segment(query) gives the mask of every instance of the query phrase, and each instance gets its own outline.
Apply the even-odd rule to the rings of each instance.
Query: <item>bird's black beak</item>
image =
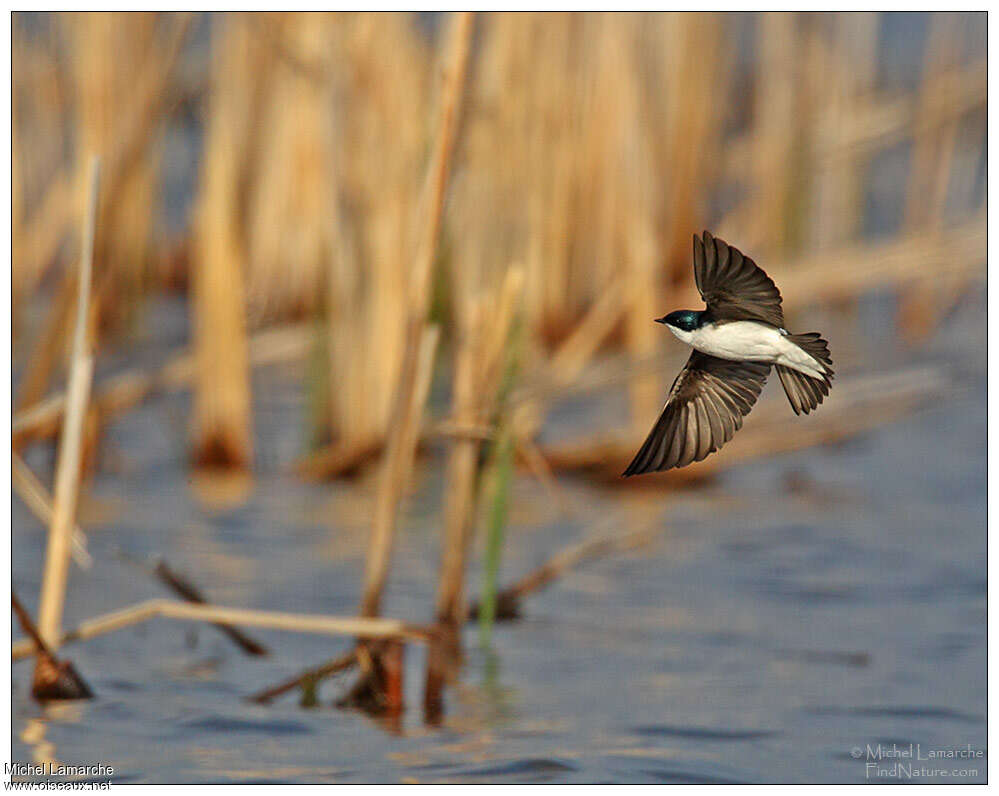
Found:
[[[667,317],[669,316],[663,316],[663,317],[656,319],[654,319],[656,323],[665,324],[667,321]]]

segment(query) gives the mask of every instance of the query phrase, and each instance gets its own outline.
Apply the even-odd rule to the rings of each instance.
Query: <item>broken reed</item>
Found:
[[[56,468],[53,507],[39,601],[39,632],[51,648],[58,647],[60,633],[81,477],[83,426],[88,404],[94,365],[92,335],[91,294],[95,232],[98,204],[99,159],[93,157],[88,160],[82,229],[79,250],[78,289],[67,393],[66,419],[63,425]]]
[[[12,488],[45,528],[51,528],[54,517],[54,502],[52,496],[19,455],[15,451],[12,455]],[[81,569],[89,569],[93,562],[87,548],[87,537],[74,521],[71,538],[71,553],[74,560]]]

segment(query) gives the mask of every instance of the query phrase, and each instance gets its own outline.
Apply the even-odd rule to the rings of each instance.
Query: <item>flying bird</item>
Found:
[[[767,274],[740,251],[705,231],[702,237],[693,236],[694,279],[706,310],[676,310],[655,321],[665,324],[675,336],[695,349],[675,380],[654,427],[623,475],[628,476],[682,467],[705,458],[731,440],[759,396],[772,367],[776,369],[795,415],[812,411],[828,396],[834,374],[827,341],[818,333],[790,334],[784,327],[781,293]]]

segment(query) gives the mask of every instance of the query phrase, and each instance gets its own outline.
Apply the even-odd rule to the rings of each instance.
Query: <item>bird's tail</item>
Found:
[[[794,369],[779,365],[775,366],[792,408],[796,414],[807,414],[818,406],[829,393],[834,374],[827,341],[816,332],[788,335],[787,339],[797,345],[819,363],[823,370],[823,378],[814,378]]]

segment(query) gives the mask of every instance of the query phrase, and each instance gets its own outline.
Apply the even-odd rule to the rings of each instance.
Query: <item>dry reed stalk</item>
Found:
[[[800,47],[795,31],[796,16],[790,13],[766,12],[757,17],[757,44],[759,55],[755,73],[754,120],[752,131],[752,163],[755,195],[749,203],[752,218],[743,235],[737,235],[745,248],[758,251],[760,256],[783,253],[789,217],[797,127],[800,123],[797,92],[802,84],[789,65],[798,62]]]
[[[498,393],[511,342],[511,335],[525,280],[523,268],[511,266],[496,299],[478,295],[462,303],[464,310],[460,320],[456,352],[451,419],[458,425],[474,428],[488,425],[496,411]],[[477,508],[476,494],[478,483],[481,440],[473,436],[454,438],[449,452],[445,482],[445,514],[441,564],[435,610],[436,621],[443,624],[459,625],[463,616],[464,580],[466,564]]]
[[[627,250],[629,300],[626,327],[628,352],[634,362],[654,354],[661,340],[660,329],[652,320],[661,315],[664,299],[657,287],[655,245],[654,237],[647,225],[636,223]],[[643,375],[636,371],[629,383],[629,406],[632,425],[637,429],[647,424],[647,418],[655,413],[661,404],[662,386],[656,373]]]
[[[661,69],[667,83],[664,91],[650,92],[650,106],[664,125],[662,134],[652,137],[659,148],[657,155],[660,168],[667,171],[666,196],[660,209],[656,227],[662,235],[660,247],[668,265],[670,281],[674,284],[687,280],[691,230],[704,226],[696,222],[702,214],[706,188],[712,182],[714,153],[718,148],[724,102],[702,101],[706,97],[722,95],[728,79],[731,48],[724,45],[723,18],[716,14],[673,14],[660,15],[655,18],[665,42],[654,51],[662,60]],[[657,97],[663,105],[653,104]]]
[[[303,52],[295,48],[294,42],[286,41],[284,33],[287,19],[297,16],[306,17],[305,14],[286,13],[259,14],[249,15],[246,20],[252,27],[255,34],[263,38],[274,51],[278,61],[294,70],[318,86],[328,85],[332,82],[331,65],[325,53],[321,55],[311,52]],[[317,18],[321,15],[313,13],[309,17]]]
[[[440,328],[434,326],[425,327],[419,338],[416,357],[413,362],[413,391],[407,404],[402,406],[392,425],[380,476],[370,539],[366,559],[363,591],[359,611],[360,616],[371,617],[378,615],[389,568],[400,501],[410,474],[417,441],[420,418],[424,410],[430,385]]]
[[[85,640],[144,621],[158,615],[161,600],[151,600],[82,622],[75,628],[63,634],[59,641],[60,646],[79,640]],[[12,662],[33,656],[38,648],[34,640],[28,639],[12,644]]]
[[[462,597],[466,553],[476,512],[476,495],[480,442],[474,439],[456,439],[451,444],[446,467],[441,567],[438,582],[435,615],[439,622],[453,623],[457,616]],[[451,416],[456,423],[475,424],[483,421],[483,395],[476,373],[486,326],[491,320],[485,313],[484,303],[481,298],[461,308],[462,318],[459,324],[454,357],[454,374]]]
[[[83,166],[85,153],[97,153],[105,164],[111,163],[113,150],[122,143],[120,127],[128,116],[125,106],[138,100],[143,90],[143,68],[153,49],[156,19],[153,14],[82,13],[68,16],[63,21],[71,46],[75,68],[73,73],[76,100],[77,162]],[[123,291],[115,310],[134,303],[149,256],[154,197],[158,196],[158,162],[154,148],[111,183],[105,166],[105,189],[99,201],[95,258],[101,265],[101,286],[95,290],[95,310],[103,316],[111,307],[101,306],[108,283],[107,273],[113,274],[114,289]],[[81,167],[76,179],[82,184],[86,176]]]
[[[427,629],[407,624],[397,620],[372,617],[342,617],[247,610],[208,605],[198,605],[165,601],[160,607],[160,615],[170,618],[215,623],[223,623],[298,632],[343,636],[354,636],[365,639],[389,639],[405,638],[415,640],[425,640],[429,633]]]
[[[437,136],[419,208],[424,225],[409,282],[410,296],[406,314],[406,341],[393,401],[392,421],[389,426],[385,458],[379,483],[373,526],[366,562],[364,585],[359,613],[363,616],[378,615],[388,571],[399,503],[411,466],[419,431],[419,419],[425,402],[438,333],[437,327],[425,327],[432,266],[438,250],[451,157],[463,97],[473,20],[471,13],[463,12],[455,17],[449,34],[447,66],[443,75]],[[361,676],[340,704],[378,711],[393,704],[392,695],[398,691],[401,708],[401,668],[395,665],[399,653],[392,648],[362,646],[357,649],[362,663],[370,656],[370,665],[364,667]]]
[[[364,616],[377,616],[388,570],[400,496],[408,478],[418,434],[419,419],[424,407],[438,335],[438,328],[424,326],[432,265],[438,249],[450,161],[464,88],[473,19],[471,13],[461,13],[455,19],[450,35],[448,64],[443,79],[437,139],[420,208],[426,225],[413,264],[410,306],[408,310],[406,348],[394,398],[393,420],[389,428],[387,447],[378,490],[375,515],[365,571],[364,589],[359,613]]]
[[[350,405],[358,407],[341,420],[337,430],[363,439],[372,435],[384,440],[392,433],[391,424],[396,412],[398,396],[407,389],[399,384],[400,374],[407,372],[404,360],[412,357],[417,329],[411,320],[411,306],[428,300],[418,292],[423,288],[420,255],[413,261],[413,253],[419,244],[414,242],[412,201],[421,196],[415,161],[407,150],[401,148],[394,159],[389,161],[388,176],[401,183],[407,192],[372,200],[377,212],[376,220],[367,228],[361,244],[370,248],[373,268],[366,289],[362,319],[366,346],[357,346],[357,353],[350,357],[348,369],[338,369],[348,386]],[[352,428],[347,424],[356,411],[358,423]],[[341,289],[350,291],[350,283],[345,281]]]
[[[317,80],[313,74],[291,66],[281,59],[275,64],[268,91],[262,103],[260,151],[254,177],[254,188],[247,210],[247,302],[254,324],[276,317],[315,312],[329,261],[340,241],[335,237],[341,230],[335,220],[339,208],[333,160],[335,148],[332,111],[336,104],[331,79]],[[257,32],[266,29],[270,42],[280,42],[278,52],[291,53],[300,61],[323,65],[334,33],[330,14],[289,14],[253,26]]]
[[[334,107],[335,162],[330,180],[339,193],[342,218],[335,214],[325,221],[338,228],[328,275],[330,379],[335,379],[329,410],[330,433],[335,443],[350,448],[386,441],[405,347],[413,329],[407,325],[412,297],[419,291],[413,264],[420,219],[413,210],[414,197],[420,197],[433,127],[422,123],[431,104],[431,61],[429,49],[405,15],[346,15],[336,20],[332,71],[338,101]]]
[[[477,515],[482,439],[472,434],[454,438],[451,442],[445,479],[445,514],[435,612],[438,631],[429,648],[424,693],[424,711],[426,723],[438,724],[443,715],[443,694],[445,685],[456,673],[462,656],[459,628],[463,622],[465,612],[464,585],[466,565]],[[458,293],[458,335],[456,343],[451,419],[458,426],[474,428],[497,422],[497,413],[506,411],[505,400],[509,385],[504,383],[511,356],[512,338],[525,281],[523,268],[515,266],[508,269],[503,284],[495,297],[481,292],[468,296],[472,289],[468,280],[455,279],[456,285],[465,285]]]
[[[250,467],[253,459],[252,421],[243,266],[245,254],[239,223],[242,198],[239,192],[249,148],[244,131],[252,123],[253,89],[243,83],[243,71],[253,56],[247,25],[237,17],[229,17],[224,29],[213,31],[213,91],[204,158],[196,230],[194,277],[193,281],[196,376],[192,434],[192,461],[198,466],[243,469]]]
[[[27,370],[19,386],[16,404],[23,409],[33,407],[40,401],[52,379],[53,373],[61,359],[65,355],[67,330],[71,328],[70,319],[79,291],[76,269],[67,269],[63,276],[55,297],[49,308],[42,330],[29,355]]]
[[[59,246],[64,242],[66,228],[60,220],[70,218],[77,195],[70,183],[53,174],[53,164],[58,164],[70,148],[64,116],[66,104],[66,78],[60,64],[57,45],[52,36],[38,36],[16,18],[12,22],[12,90],[11,99],[12,121],[12,302],[15,312],[32,293],[42,267],[53,259]],[[53,219],[58,226],[58,232],[54,231]]]
[[[26,213],[12,233],[12,284],[16,285],[16,296],[19,304],[31,296],[44,276],[47,266],[55,260],[59,248],[63,242],[65,230],[72,215],[72,201],[75,191],[72,180],[64,176],[54,178],[37,208],[30,214]],[[19,161],[19,153],[15,153],[14,158]]]
[[[521,316],[522,297],[526,279],[524,268],[516,263],[507,269],[495,298],[489,299],[488,312],[483,315],[490,321],[483,330],[481,357],[479,364],[480,382],[486,395],[487,413],[495,412],[496,393],[500,389],[505,370],[508,366],[513,342],[513,334]],[[488,424],[488,417],[482,423],[466,426],[471,429],[482,428]]]
[[[651,320],[661,313],[662,301],[658,269],[662,256],[661,242],[656,233],[659,187],[656,181],[654,134],[644,119],[645,102],[639,64],[635,63],[633,42],[640,34],[621,25],[612,25],[602,39],[600,81],[610,79],[614,84],[605,89],[610,100],[603,108],[611,118],[618,118],[617,135],[622,139],[614,144],[622,171],[618,215],[614,238],[614,253],[621,269],[615,276],[626,283],[624,327],[626,344],[630,356],[637,361],[656,350],[659,330]],[[647,417],[655,411],[661,400],[661,386],[656,374],[637,374],[628,383],[632,421],[636,426],[644,424]],[[696,197],[688,197],[688,202],[696,201]]]
[[[508,51],[501,52],[500,38],[507,47],[525,40],[527,36],[516,37],[508,32],[513,23],[509,15],[495,14],[482,17],[481,34],[482,46],[477,57],[476,80],[471,84],[461,145],[457,157],[460,176],[451,189],[454,197],[450,216],[454,250],[450,259],[462,267],[453,270],[461,275],[472,268],[477,272],[474,279],[462,277],[462,281],[452,286],[452,295],[468,295],[465,284],[481,284],[481,275],[506,268],[515,256],[516,235],[511,235],[507,220],[511,216],[524,213],[524,202],[516,202],[514,184],[519,183],[524,190],[525,177],[517,167],[524,157],[509,157],[524,135],[517,120],[526,118],[530,113],[522,103],[501,101],[526,84],[521,80],[514,86],[506,85]],[[528,289],[532,303],[541,294],[536,284],[541,275],[530,269],[532,284]],[[492,223],[483,223],[482,212],[488,206],[492,214]],[[498,159],[506,161],[508,168],[496,169],[493,164]],[[533,308],[530,312],[533,324]]]
[[[356,422],[358,411],[364,412],[367,405],[358,391],[357,352],[365,349],[354,307],[360,294],[359,277],[359,264],[342,210],[339,192],[342,168],[336,163],[335,152],[341,151],[335,118],[329,125],[333,148],[329,161],[328,183],[333,186],[327,223],[333,239],[326,263],[326,300],[327,390],[328,398],[327,415],[321,418],[321,427],[348,444],[329,449],[325,453],[336,454],[346,448],[350,451],[362,451],[360,460],[380,451],[381,436],[373,434],[365,419],[361,419],[358,427],[352,427],[347,420],[352,417]],[[322,465],[338,472],[341,468],[336,461]],[[349,380],[347,385],[333,383],[344,376]]]
[[[847,19],[836,19],[831,33],[814,17],[804,16],[802,57],[805,61],[802,104],[806,107],[811,125],[805,131],[810,151],[818,154],[813,167],[815,174],[810,192],[813,208],[808,218],[807,243],[812,250],[823,251],[854,239],[859,231],[858,224],[861,219],[864,162],[855,157],[845,156],[834,161],[822,158],[821,154],[830,151],[841,151],[850,134],[850,121],[855,115],[859,102],[852,69],[856,58],[858,72],[867,71],[867,65],[854,51],[856,44]]]
[[[12,485],[14,490],[45,527],[51,527],[54,515],[52,498],[41,482],[17,453],[12,453]],[[71,539],[71,553],[74,560],[82,569],[89,569],[92,564],[92,558],[87,549],[87,537],[74,521]]]
[[[931,18],[929,35],[925,47],[922,84],[919,92],[916,130],[912,162],[909,172],[903,226],[907,232],[941,227],[957,124],[957,120],[941,112],[942,98],[936,87],[942,77],[952,70],[960,48],[959,34],[956,16],[946,13],[933,13]]]
[[[878,47],[880,15],[873,12],[849,12],[836,17],[836,45],[838,52],[838,68],[848,103],[837,127],[839,136],[832,148],[844,152],[844,156],[838,159],[841,181],[838,211],[843,219],[841,223],[846,239],[852,238],[860,230],[863,215],[864,161],[844,143],[845,126],[842,119],[850,119],[859,115],[858,107],[865,96],[870,96],[875,91],[879,58]]]
[[[153,14],[94,14],[67,15],[65,22],[75,61],[76,125],[80,150],[101,154],[106,189],[98,215],[98,237],[95,243],[95,258],[102,264],[100,280],[95,285],[95,308],[103,328],[122,323],[136,306],[136,299],[146,289],[152,257],[153,216],[158,212],[160,153],[158,133],[179,95],[171,84],[190,25],[190,14],[175,14],[161,18]]]
[[[158,579],[182,598],[194,604],[206,604],[207,602],[200,590],[187,579],[176,572],[164,561],[160,559],[153,568],[153,573]],[[225,623],[213,623],[216,627],[247,654],[255,656],[265,656],[269,654],[268,649],[263,644],[252,638],[238,627]]]
[[[24,169],[22,160],[19,156],[20,110],[21,104],[15,90],[11,95],[11,151],[12,155],[11,166],[11,202],[12,264],[17,261],[18,252],[13,239],[20,230],[24,219]],[[16,280],[12,280],[12,304],[18,307],[16,287]],[[18,52],[15,32],[15,41],[12,50],[12,62],[16,63],[18,59]],[[16,84],[17,78],[12,69],[12,83]],[[11,26],[15,31],[17,26]]]
[[[415,315],[422,319],[426,312],[433,263],[439,249],[445,201],[452,155],[460,117],[465,85],[474,17],[471,12],[462,12],[456,15],[450,35],[448,62],[442,78],[440,112],[434,154],[430,162],[420,210],[421,218],[425,223],[413,267],[413,276],[410,286]]]
[[[617,167],[602,130],[611,126],[593,118],[599,111],[593,85],[599,72],[582,54],[600,31],[600,24],[585,15],[496,14],[488,16],[461,156],[461,179],[456,182],[454,212],[456,261],[479,264],[485,274],[503,273],[510,261],[526,262],[525,321],[532,334],[558,340],[592,298],[593,284],[577,277],[597,263],[610,261],[610,230],[617,216],[603,211],[616,194],[602,182]],[[582,199],[594,199],[594,206],[579,206]],[[546,74],[544,81],[532,80],[532,74]],[[591,165],[597,171],[585,186]]]
[[[406,623],[392,619],[372,617],[349,617],[240,609],[211,605],[202,605],[159,599],[153,599],[87,620],[58,638],[58,645],[89,639],[158,617],[217,624],[249,626],[282,631],[337,636],[347,636],[370,640],[386,640],[403,639],[425,642],[434,635],[431,629]],[[29,639],[12,645],[12,662],[33,655],[37,648],[35,642]]]
[[[78,194],[57,170],[53,175],[53,164],[59,164],[69,147],[64,116],[65,100],[65,75],[60,66],[55,41],[28,32],[28,27],[14,20],[12,26],[12,166],[14,173],[12,212],[12,283],[14,306],[31,295],[45,265],[52,261],[65,238],[67,222],[74,212],[74,201]]]
[[[959,34],[956,15],[936,12],[932,15],[924,58],[922,87],[919,94],[919,133],[915,136],[911,164],[909,169],[903,229],[908,232],[940,230],[943,223],[959,121],[955,118],[942,118],[939,97],[934,85],[953,65],[960,48]],[[908,289],[900,296],[897,324],[903,337],[911,343],[922,341],[931,334],[938,320],[950,307],[937,285],[923,284]]]
[[[449,420],[445,420],[431,424],[426,431],[427,438],[457,439],[475,439],[481,441],[490,441],[495,435],[492,426],[480,424],[476,425],[460,424]]]
[[[383,440],[371,437],[342,440],[336,444],[310,454],[298,461],[295,465],[296,472],[303,477],[312,480],[322,480],[353,475],[366,464],[377,458],[384,450]]]
[[[94,363],[90,331],[90,303],[99,173],[99,160],[91,157],[88,171],[89,175],[83,219],[80,252],[79,286],[67,398],[66,420],[60,442],[55,481],[54,504],[42,581],[39,612],[40,635],[53,647],[58,647],[80,480],[83,424],[89,395]]]

